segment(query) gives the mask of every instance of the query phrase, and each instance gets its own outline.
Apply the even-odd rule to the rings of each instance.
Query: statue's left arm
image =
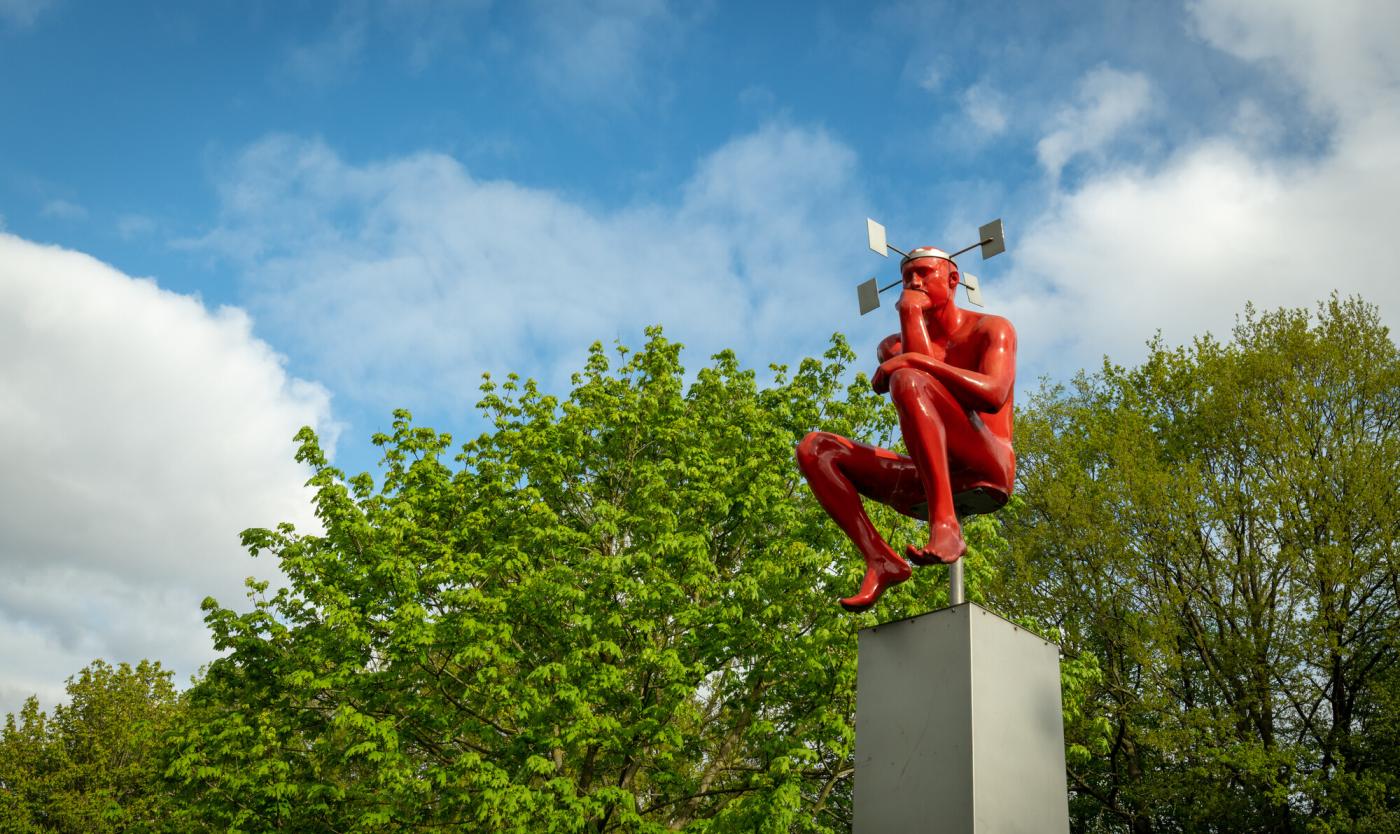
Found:
[[[902,338],[900,333],[894,333],[886,337],[877,345],[876,352],[877,363],[883,364],[891,358],[903,352]]]

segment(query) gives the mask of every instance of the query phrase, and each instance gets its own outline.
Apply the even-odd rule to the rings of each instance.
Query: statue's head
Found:
[[[933,247],[920,247],[909,252],[901,261],[901,272],[905,288],[923,291],[940,304],[953,301],[960,278],[957,265],[944,251]]]

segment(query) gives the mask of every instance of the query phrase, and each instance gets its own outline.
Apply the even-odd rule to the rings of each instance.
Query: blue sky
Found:
[[[889,315],[856,316],[854,284],[895,268],[864,249],[864,217],[883,220],[895,245],[965,246],[983,221],[1004,217],[1011,248],[997,260],[962,264],[982,276],[989,308],[1017,324],[1022,379],[1062,378],[1107,356],[1132,363],[1156,330],[1172,343],[1227,329],[1248,299],[1263,307],[1311,305],[1334,290],[1364,295],[1393,327],[1400,315],[1400,251],[1388,222],[1400,189],[1400,8],[1391,3],[1210,0],[1185,3],[672,3],[665,0],[95,3],[66,0],[0,0],[0,452],[0,565],[11,579],[0,592],[0,712],[35,691],[50,701],[88,660],[162,659],[186,676],[211,655],[196,605],[205,594],[236,602],[242,577],[275,570],[239,552],[236,531],[285,519],[311,525],[289,439],[299,425],[314,424],[352,472],[375,465],[368,439],[398,406],[458,436],[478,430],[471,410],[480,373],[518,371],[561,393],[591,341],[638,343],[652,322],[689,346],[691,365],[728,346],[757,368],[818,352],[838,329],[869,359]]]

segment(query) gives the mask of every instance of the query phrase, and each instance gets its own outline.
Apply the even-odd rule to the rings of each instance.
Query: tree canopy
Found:
[[[1394,558],[1400,521],[1400,353],[1372,306],[1332,297],[1311,316],[1307,310],[1246,311],[1227,344],[1206,336],[1181,349],[1154,343],[1144,364],[1132,369],[1106,364],[1099,372],[1042,392],[1017,419],[1022,501],[1005,528],[1015,557],[995,593],[1008,606],[1062,632],[1066,651],[1098,657],[1103,677],[1088,686],[1090,719],[1071,727],[1069,741],[1086,754],[1070,758],[1076,824],[1085,831],[1400,831],[1400,590]]]
[[[894,412],[849,365],[855,357],[838,336],[825,356],[761,379],[724,352],[692,376],[680,364],[680,347],[653,330],[640,352],[594,346],[565,399],[515,377],[484,382],[480,406],[489,430],[462,445],[401,413],[382,437],[383,476],[347,476],[331,466],[309,429],[299,436],[323,531],[245,530],[244,544],[282,567],[285,588],[255,582],[242,610],[206,600],[206,620],[223,655],[181,696],[157,664],[112,667],[100,660],[69,681],[69,702],[46,715],[32,699],[0,734],[0,830],[664,832],[834,832],[850,830],[856,629],[945,605],[944,570],[919,570],[868,613],[852,617],[834,603],[858,584],[864,565],[805,488],[792,458],[794,444],[815,427],[890,446]],[[1373,306],[1333,297],[1315,310],[1246,311],[1228,342],[1205,336],[1180,349],[1154,342],[1138,367],[1110,365],[1026,398],[1017,416],[1018,494],[1002,513],[969,520],[968,595],[1061,642],[1069,793],[1076,832],[1386,832],[1400,830],[1400,574],[1393,560],[1400,524],[1400,353]],[[897,541],[915,541],[922,525],[875,506],[871,517]]]
[[[68,702],[54,707],[52,718],[40,708],[37,698],[29,698],[18,715],[8,714],[0,740],[0,832],[95,832],[180,830],[169,825],[177,816],[169,791],[162,778],[162,754],[168,729],[179,719],[180,707],[169,672],[156,663],[112,666],[99,659],[67,681]]]
[[[329,465],[311,432],[302,433],[300,458],[313,468],[320,536],[283,528],[245,532],[250,549],[276,555],[290,583],[242,614],[207,601],[209,623],[225,655],[190,695],[192,714],[172,769],[211,825],[239,830],[386,830],[596,831],[817,832],[849,830],[856,630],[874,619],[845,614],[834,601],[859,583],[863,565],[805,488],[792,460],[796,441],[816,426],[876,440],[893,430],[893,416],[862,375],[850,383],[844,371],[854,356],[839,338],[827,354],[763,386],[727,352],[687,382],[678,347],[655,331],[639,353],[594,347],[567,400],[545,395],[529,380],[486,381],[480,406],[493,429],[464,445],[451,465],[451,438],[397,415],[393,433],[374,438],[384,451],[384,477],[346,477]],[[926,571],[881,604],[882,619],[939,605],[944,571]],[[996,548],[993,526],[973,528],[973,547]],[[882,524],[905,524],[891,512],[879,515]]]

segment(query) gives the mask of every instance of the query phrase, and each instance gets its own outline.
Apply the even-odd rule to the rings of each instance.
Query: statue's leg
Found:
[[[840,600],[848,610],[859,611],[871,607],[885,590],[908,579],[912,570],[878,533],[863,506],[861,494],[897,507],[908,506],[918,501],[922,493],[917,474],[909,458],[825,432],[812,432],[797,446],[796,454],[799,466],[819,503],[859,549],[867,568],[860,590],[853,596]]]
[[[974,414],[970,414],[932,375],[920,370],[905,368],[891,374],[890,393],[899,415],[902,435],[923,486],[928,504],[929,536],[927,545],[921,549],[910,544],[905,555],[917,564],[950,563],[959,559],[966,549],[954,506],[950,471],[954,466],[965,472],[997,473],[1005,467],[996,454],[997,440]]]

